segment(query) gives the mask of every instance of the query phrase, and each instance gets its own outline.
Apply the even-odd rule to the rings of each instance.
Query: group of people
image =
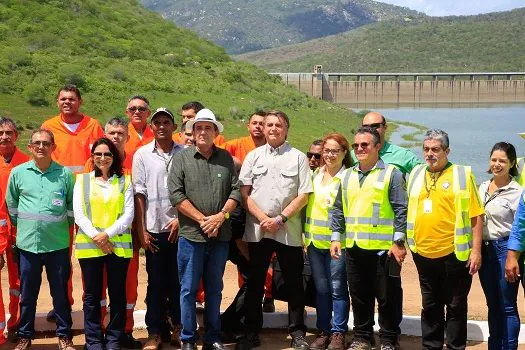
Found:
[[[467,302],[473,275],[479,271],[489,310],[489,349],[516,349],[520,323],[516,299],[523,268],[522,252],[525,248],[524,159],[517,159],[514,146],[504,141],[493,146],[488,167],[492,177],[478,188],[470,167],[449,162],[449,136],[442,129],[427,130],[423,142],[423,162],[410,151],[386,141],[387,120],[376,111],[366,114],[351,143],[340,133],[330,133],[313,143],[306,155],[287,142],[291,119],[281,111],[256,112],[248,119],[248,136],[228,141],[220,134],[225,130],[212,111],[196,101],[182,106],[182,126],[178,133],[174,114],[163,106],[153,111],[146,96],[131,96],[125,109],[128,118],[112,117],[103,129],[96,120],[80,112],[81,93],[74,85],[61,87],[56,97],[60,113],[32,132],[28,147],[31,159],[16,147],[18,131],[15,121],[0,117],[0,267],[4,267],[4,251],[9,272],[10,319],[5,323],[4,303],[0,303],[0,343],[6,342],[4,327],[18,350],[28,349],[35,332],[34,323],[42,270],[45,266],[54,305],[47,318],[57,323],[58,348],[71,350],[72,252],[78,260],[82,274],[85,350],[156,349],[164,342],[185,350],[197,349],[197,306],[204,304],[203,350],[222,350],[224,341],[236,342],[236,350],[248,350],[262,345],[259,334],[263,324],[263,301],[271,300],[271,260],[278,259],[287,296],[291,347],[300,350],[367,350],[373,347],[374,303],[378,302],[380,349],[398,349],[403,307],[401,268],[409,247],[418,272],[422,298],[422,349],[465,349],[467,336]],[[137,297],[140,247],[145,251],[147,277],[146,310],[147,341],[144,345],[133,337],[133,313]],[[309,345],[304,321],[305,293],[302,277],[306,251],[316,289],[317,337]],[[240,288],[231,305],[221,314],[223,276],[228,258],[238,266]],[[354,326],[350,344],[346,340],[351,302]],[[108,318],[106,290],[111,304]]]

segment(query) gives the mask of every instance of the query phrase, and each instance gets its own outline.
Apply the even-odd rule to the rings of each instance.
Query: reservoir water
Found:
[[[416,123],[429,128],[441,128],[449,134],[451,151],[448,158],[453,162],[471,166],[476,177],[478,183],[491,177],[487,174],[489,154],[492,147],[496,142],[505,141],[513,144],[517,148],[518,157],[525,156],[525,140],[517,134],[525,131],[525,104],[504,104],[502,105],[492,105],[477,107],[458,107],[454,108],[430,107],[402,107],[390,109],[377,109],[390,121],[406,121]],[[407,143],[402,138],[403,134],[411,133],[414,129],[402,125],[391,137],[391,142],[395,144]],[[413,148],[414,152],[422,159],[421,145]]]

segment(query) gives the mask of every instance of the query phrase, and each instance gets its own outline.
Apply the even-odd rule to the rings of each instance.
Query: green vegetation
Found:
[[[424,15],[410,9],[368,0],[299,0],[291,1],[273,0],[257,1],[235,0],[224,1],[208,0],[141,0],[145,6],[160,13],[166,18],[173,20],[177,24],[191,29],[225,48],[230,53],[234,54],[298,43],[343,32],[371,23],[393,19],[418,18]]]
[[[341,34],[294,45],[274,49],[255,52],[238,56],[239,60],[248,61],[273,72],[311,72],[313,64],[322,64],[324,72],[440,72],[497,71],[525,71],[525,8],[506,12],[464,17],[420,18],[409,21],[394,21],[372,24]]]
[[[25,128],[20,142],[26,142],[28,130],[40,125],[45,118],[56,114],[55,99],[58,88],[66,83],[73,83],[80,87],[84,99],[83,111],[103,121],[114,115],[122,115],[128,98],[134,94],[140,93],[149,97],[153,107],[166,106],[176,112],[183,103],[192,100],[199,100],[214,111],[226,126],[226,139],[246,134],[244,119],[256,109],[281,109],[290,115],[292,125],[290,139],[295,146],[304,149],[315,139],[330,131],[339,131],[347,134],[358,122],[353,113],[343,107],[310,98],[294,89],[281,83],[278,78],[268,75],[261,69],[246,63],[232,61],[222,48],[200,38],[189,30],[179,28],[138,4],[136,0],[10,0],[0,2],[0,115],[11,116]]]

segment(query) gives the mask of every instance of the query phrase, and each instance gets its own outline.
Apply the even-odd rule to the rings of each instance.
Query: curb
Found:
[[[488,342],[489,330],[487,321],[480,321],[468,320],[467,327],[467,340]],[[274,313],[263,313],[264,323],[263,328],[288,328],[288,314],[285,312],[276,312]],[[402,335],[415,336],[421,336],[421,322],[419,316],[404,316],[400,326]],[[55,324],[47,322],[45,313],[37,313],[35,321],[35,329],[40,332],[45,331],[55,331]],[[145,310],[138,310],[134,311],[135,329],[146,329],[145,318]],[[72,311],[73,325],[74,330],[83,330],[83,311]],[[316,316],[315,311],[306,314],[305,325],[310,329],[316,329]],[[522,324],[520,334],[518,339],[520,344],[525,344],[525,324]],[[374,331],[379,331],[377,313],[375,313],[375,320]],[[348,323],[350,330],[353,324],[353,317],[351,312]],[[202,313],[198,313],[198,323],[202,325]]]

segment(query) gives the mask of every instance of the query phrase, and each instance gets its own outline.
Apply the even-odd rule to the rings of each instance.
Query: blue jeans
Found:
[[[119,257],[114,254],[109,254],[104,256],[79,259],[84,285],[84,293],[83,304],[85,341],[87,350],[102,350],[106,348],[120,348],[120,339],[124,331],[126,320],[126,279],[127,271],[130,259]],[[109,297],[111,302],[110,307],[110,319],[105,331],[105,339],[102,331],[100,302],[102,298],[103,290],[103,284],[104,266],[107,276],[107,280]]]
[[[155,243],[159,249],[155,254],[146,249],[146,268],[148,276],[148,280],[146,300],[147,307],[145,321],[147,326],[148,334],[155,334],[160,335],[167,326],[166,320],[168,315],[173,325],[180,325],[180,298],[179,294],[180,290],[177,263],[177,242],[171,244],[168,240],[169,232],[161,233],[153,233],[149,233],[156,239]]]
[[[517,307],[517,297],[519,282],[509,283],[505,280],[505,265],[507,253],[507,238],[482,242],[482,266],[479,272],[480,281],[486,298],[488,309],[489,338],[488,343],[488,350],[496,350],[518,349],[518,338],[520,330],[520,320]],[[523,264],[521,259],[519,265],[521,269],[521,275],[523,275]]]
[[[72,318],[71,317],[71,307],[68,297],[68,281],[70,273],[70,264],[69,247],[55,251],[44,253],[33,253],[19,249],[20,290],[21,294],[20,299],[20,320],[18,330],[20,337],[29,339],[33,338],[35,333],[34,326],[37,300],[42,280],[42,270],[45,265],[47,278],[49,285],[56,317],[56,335],[59,337],[71,337]]]
[[[205,295],[205,305],[204,316],[206,332],[204,336],[204,344],[211,344],[220,341],[221,324],[220,319],[220,306],[222,298],[223,282],[223,276],[228,255],[229,243],[219,241],[197,242],[191,241],[183,237],[179,237],[178,257],[179,277],[181,286],[180,293],[180,299],[182,322],[181,341],[191,343],[196,343],[197,339],[195,298],[201,276],[203,280]]]
[[[318,329],[327,333],[334,332],[346,333],[348,331],[349,303],[344,254],[338,259],[332,259],[329,249],[318,249],[312,243],[307,247],[308,255],[316,289],[316,307],[317,321],[316,325]]]

